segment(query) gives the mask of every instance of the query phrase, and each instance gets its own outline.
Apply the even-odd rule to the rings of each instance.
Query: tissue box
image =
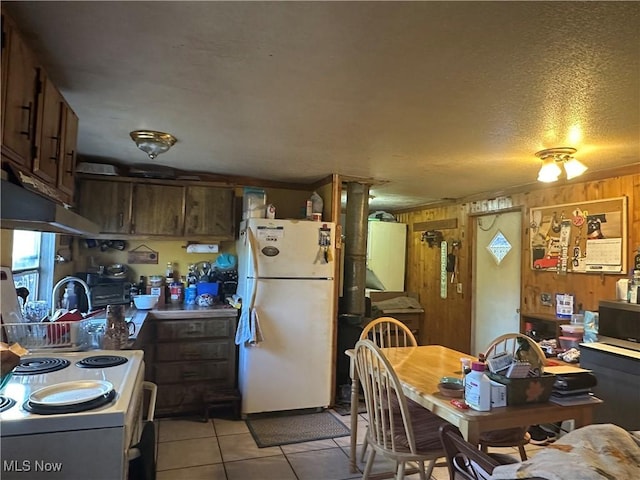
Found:
[[[491,408],[494,408],[507,406],[507,394],[506,385],[500,383],[493,380],[491,380]]]
[[[551,395],[555,378],[555,374],[546,373],[539,377],[513,378],[509,378],[488,372],[487,374],[491,380],[503,384],[506,388],[506,398],[508,406],[546,402],[548,401]]]

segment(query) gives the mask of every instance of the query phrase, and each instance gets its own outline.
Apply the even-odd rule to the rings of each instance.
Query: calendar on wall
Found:
[[[531,260],[531,268],[536,270],[553,271],[559,273],[595,273],[622,274],[626,273],[627,236],[627,196],[610,199],[533,208],[530,209],[530,222],[529,229]]]

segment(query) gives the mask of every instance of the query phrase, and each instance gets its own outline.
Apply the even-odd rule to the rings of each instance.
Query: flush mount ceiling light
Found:
[[[160,154],[165,152],[177,142],[176,138],[170,134],[156,131],[139,130],[137,131],[133,131],[129,134],[136,144],[138,148],[148,154],[149,158],[153,160]]]
[[[544,162],[538,174],[538,181],[545,182],[552,182],[557,181],[562,171],[558,164],[562,164],[566,173],[567,179],[572,179],[584,173],[588,168],[573,156],[577,150],[570,147],[559,147],[542,150],[534,154]]]

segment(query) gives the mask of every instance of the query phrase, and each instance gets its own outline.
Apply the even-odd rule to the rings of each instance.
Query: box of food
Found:
[[[551,395],[555,378],[555,374],[546,373],[538,377],[514,378],[509,378],[493,373],[487,372],[488,377],[492,380],[506,386],[506,398],[508,406],[547,402]]]

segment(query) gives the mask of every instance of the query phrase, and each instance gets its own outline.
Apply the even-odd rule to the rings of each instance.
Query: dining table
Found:
[[[405,396],[457,427],[468,442],[477,445],[482,432],[515,427],[525,427],[535,424],[559,422],[566,420],[574,420],[574,429],[592,423],[593,409],[603,401],[595,398],[587,404],[559,405],[549,401],[543,402],[493,408],[489,411],[481,411],[459,408],[452,403],[452,399],[440,393],[438,385],[442,377],[462,377],[462,358],[477,361],[476,357],[439,345],[428,345],[412,347],[388,347],[381,350],[394,369],[401,383]],[[350,444],[350,468],[353,473],[357,472],[356,460],[357,433],[359,394],[359,381],[354,360],[356,350],[350,349],[345,352],[350,358],[351,393]]]

